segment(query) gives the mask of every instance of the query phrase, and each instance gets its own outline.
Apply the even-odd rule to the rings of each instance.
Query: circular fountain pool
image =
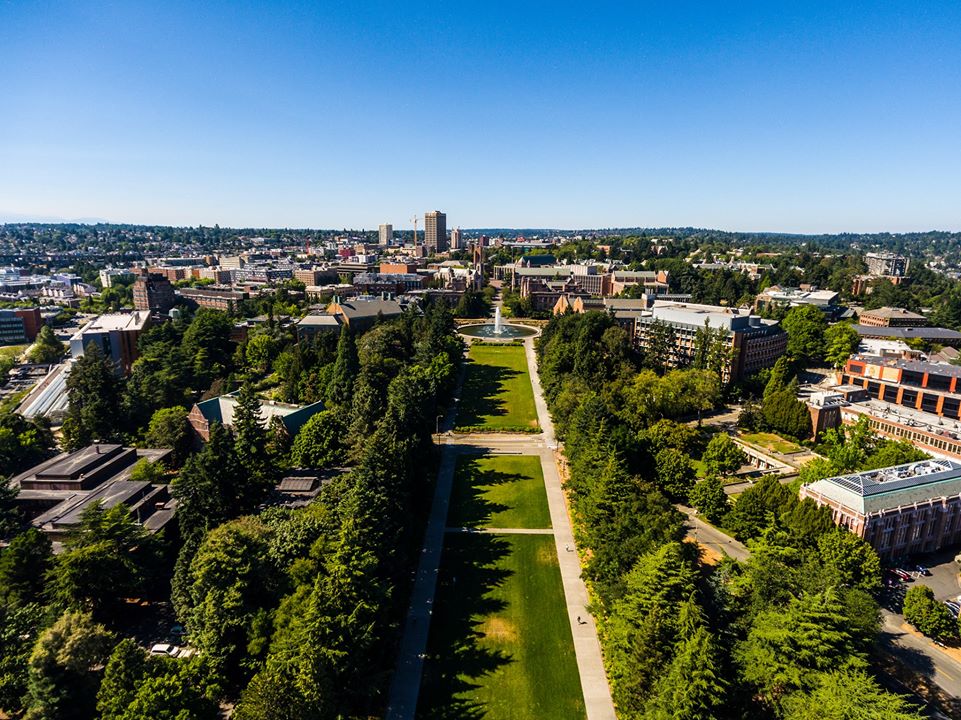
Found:
[[[485,323],[481,324],[464,326],[458,328],[458,332],[467,336],[495,340],[508,340],[531,337],[537,334],[537,329],[517,325],[503,324],[500,325],[500,332],[496,332],[497,326],[493,323]]]

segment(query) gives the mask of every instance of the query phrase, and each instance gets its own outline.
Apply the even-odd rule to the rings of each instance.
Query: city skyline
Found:
[[[961,100],[954,91],[961,73],[961,50],[954,41],[961,7],[945,2],[917,6],[812,3],[793,11],[756,2],[734,10],[696,3],[586,8],[570,5],[471,8],[423,4],[322,7],[293,3],[246,7],[173,3],[156,8],[70,2],[37,13],[36,8],[4,1],[0,6],[0,79],[6,111],[0,117],[0,217],[12,220],[98,218],[117,223],[251,227],[376,227],[386,219],[406,231],[412,213],[441,206],[460,227],[524,228],[693,227],[790,233],[961,230],[961,181],[952,170],[961,160]]]

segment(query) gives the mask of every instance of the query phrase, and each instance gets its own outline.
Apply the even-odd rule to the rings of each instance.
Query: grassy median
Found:
[[[469,362],[457,418],[457,430],[474,430],[536,432],[539,428],[524,347],[520,345],[483,345],[473,344],[468,352]]]

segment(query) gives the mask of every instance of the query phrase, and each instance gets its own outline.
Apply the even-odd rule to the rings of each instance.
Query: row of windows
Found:
[[[900,426],[872,418],[869,423],[871,427],[889,435],[907,440],[914,443],[920,443],[947,452],[961,454],[961,441],[954,440],[949,438],[933,436],[932,434],[906,429]]]

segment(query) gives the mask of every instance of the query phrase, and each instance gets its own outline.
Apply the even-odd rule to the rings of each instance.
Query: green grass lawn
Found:
[[[783,454],[787,454],[802,451],[802,447],[775,434],[771,433],[757,432],[759,433],[742,434],[740,439],[766,449]]]
[[[16,359],[31,345],[28,344],[23,344],[17,345],[0,346],[0,358],[10,357]]]
[[[496,455],[490,456],[463,455],[458,459],[447,523],[451,527],[538,528],[550,528],[551,524],[540,460],[537,456]]]
[[[457,418],[457,428],[461,430],[474,429],[524,431],[537,431],[538,424],[524,347],[520,345],[472,345],[469,351],[469,362]]]
[[[421,720],[577,720],[585,717],[583,701],[553,537],[532,535],[463,534],[447,534],[439,578],[417,717]]]

